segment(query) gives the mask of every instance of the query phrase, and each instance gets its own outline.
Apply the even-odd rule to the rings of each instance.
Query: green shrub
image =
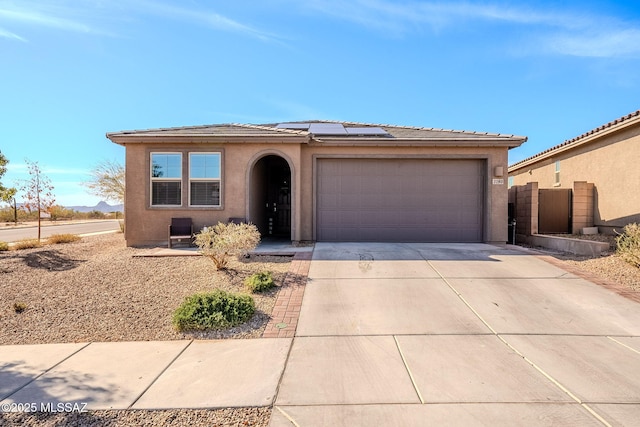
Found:
[[[625,261],[637,267],[640,267],[640,225],[636,223],[626,225],[623,229],[623,233],[616,238],[617,246],[617,254]]]
[[[9,250],[9,246],[8,243],[4,242],[5,241],[0,241],[0,251],[7,251]]]
[[[24,239],[19,241],[14,244],[13,249],[18,250],[36,248],[41,246],[40,240],[36,239]]]
[[[78,235],[72,234],[53,234],[55,235],[51,235],[48,239],[48,243],[51,244],[58,244],[75,242],[81,240],[81,239]]]
[[[244,283],[248,290],[253,293],[260,292],[271,288],[275,286],[272,275],[272,274],[269,270],[264,272],[256,273],[249,277],[245,279]]]
[[[27,304],[22,302],[15,302],[13,305],[14,312],[19,314],[21,313],[27,309]]]
[[[192,295],[186,298],[182,305],[174,312],[172,321],[177,330],[181,331],[190,330],[223,329],[234,326],[242,323],[249,319],[253,314],[255,310],[255,303],[251,295],[229,293],[219,289],[209,293],[200,293]]]
[[[235,256],[239,257],[245,255],[251,250],[255,249],[260,241],[260,233],[255,225],[242,223],[238,224],[232,223],[223,223],[219,222],[216,226],[202,228],[202,231],[195,236],[195,244],[199,247],[202,254],[210,258],[214,263],[217,269],[225,269],[230,256]]]

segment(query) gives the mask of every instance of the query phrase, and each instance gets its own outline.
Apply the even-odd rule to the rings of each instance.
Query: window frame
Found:
[[[222,176],[222,151],[190,151],[188,154],[188,175],[187,179],[188,185],[188,207],[197,208],[212,208],[217,209],[222,208],[223,193]],[[200,205],[192,204],[191,195],[192,192],[191,187],[192,182],[205,182],[218,183],[218,189],[219,193],[218,198],[218,204],[204,205]],[[218,178],[192,178],[192,155],[216,155],[218,160]]]
[[[166,207],[175,208],[183,206],[183,177],[184,173],[183,171],[184,167],[183,162],[183,153],[179,151],[151,151],[149,154],[149,170],[148,174],[149,178],[149,206],[154,208],[161,207]],[[180,170],[179,177],[154,177],[153,175],[154,155],[178,155],[180,159]],[[153,187],[155,182],[178,182],[180,187],[179,189],[180,193],[179,195],[180,203],[178,204],[153,204]]]
[[[560,160],[556,160],[555,162],[554,169],[554,186],[559,186],[561,185],[560,178]]]

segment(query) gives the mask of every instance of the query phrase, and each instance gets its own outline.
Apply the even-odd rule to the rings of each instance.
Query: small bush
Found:
[[[122,220],[120,220],[119,223],[119,225],[121,233],[124,233],[125,229],[125,222]]]
[[[623,229],[623,233],[616,238],[617,248],[617,254],[625,261],[637,267],[640,267],[640,225],[636,223],[626,225]]]
[[[58,244],[75,242],[81,240],[81,239],[78,235],[72,234],[53,234],[55,235],[51,235],[48,239],[48,243],[51,244]]]
[[[187,297],[181,306],[174,312],[172,322],[178,331],[192,330],[221,329],[234,326],[242,323],[249,319],[253,314],[255,310],[255,303],[253,299],[250,295],[238,294],[234,294],[217,289],[209,293],[200,293]]]
[[[7,251],[9,250],[9,246],[8,243],[4,242],[5,241],[0,241],[0,251]]]
[[[210,258],[214,263],[217,269],[224,269],[227,265],[229,257],[234,256],[238,257],[246,255],[249,251],[255,249],[260,241],[260,234],[256,226],[252,224],[247,224],[223,223],[219,222],[216,226],[202,228],[202,231],[195,236],[195,244],[199,247],[202,254]]]
[[[27,304],[22,302],[15,302],[13,305],[14,312],[19,314],[21,313],[27,309]]]
[[[272,275],[271,271],[266,271],[264,272],[256,273],[251,276],[246,278],[244,282],[248,290],[253,293],[260,292],[271,288],[275,286]]]
[[[36,248],[41,246],[40,240],[36,239],[24,239],[19,241],[14,244],[13,249],[18,250]]]

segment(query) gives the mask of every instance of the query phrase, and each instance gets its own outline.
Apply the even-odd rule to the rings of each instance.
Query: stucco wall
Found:
[[[249,167],[266,155],[275,154],[284,158],[289,162],[292,172],[299,169],[299,157],[300,147],[296,144],[272,144],[266,145],[253,144],[127,144],[126,149],[126,180],[125,213],[126,223],[125,236],[128,246],[138,246],[164,244],[168,237],[168,227],[172,217],[192,217],[195,231],[207,225],[212,225],[220,221],[225,222],[232,218],[245,218],[250,220],[251,202],[248,198],[247,187],[250,187]],[[222,176],[221,180],[222,206],[201,208],[188,207],[188,157],[188,153],[197,151],[218,151],[222,153]],[[149,200],[150,184],[150,152],[183,152],[182,207],[152,207]],[[292,231],[297,237],[298,229],[292,220]],[[292,193],[298,191],[295,179],[292,185]],[[292,206],[294,216],[297,210]]]
[[[253,205],[260,199],[251,196],[247,189],[252,187],[251,169],[259,159],[267,155],[277,155],[286,159],[291,169],[292,177],[291,191],[292,195],[292,241],[315,240],[314,225],[314,159],[324,156],[434,158],[468,158],[481,159],[486,162],[485,185],[485,196],[484,241],[503,244],[507,239],[507,148],[480,147],[365,147],[325,146],[318,144],[250,144],[244,143],[222,144],[186,144],[154,143],[150,141],[144,144],[134,143],[126,145],[126,226],[125,237],[129,246],[157,245],[166,244],[171,217],[193,217],[195,230],[234,217],[242,217],[251,221],[258,211]],[[151,207],[149,202],[150,182],[150,152],[183,152],[183,172],[188,170],[188,153],[198,151],[220,151],[222,155],[222,206],[218,208],[188,208],[188,173],[183,173],[182,189],[183,197],[183,207]],[[495,177],[496,166],[503,168],[505,176]],[[502,184],[493,184],[493,178],[504,180]]]
[[[594,184],[594,225],[604,228],[614,227],[619,228],[630,222],[640,222],[640,125],[606,136],[595,141],[546,159],[522,167],[510,173],[514,185],[524,185],[529,182],[538,182],[539,188],[572,188],[574,181],[587,181]],[[560,163],[560,185],[555,185],[555,163],[558,159]]]

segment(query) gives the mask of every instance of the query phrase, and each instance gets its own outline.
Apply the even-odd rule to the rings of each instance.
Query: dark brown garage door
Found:
[[[317,163],[317,241],[435,242],[482,242],[483,216],[484,161],[478,160],[390,159],[319,159]]]

